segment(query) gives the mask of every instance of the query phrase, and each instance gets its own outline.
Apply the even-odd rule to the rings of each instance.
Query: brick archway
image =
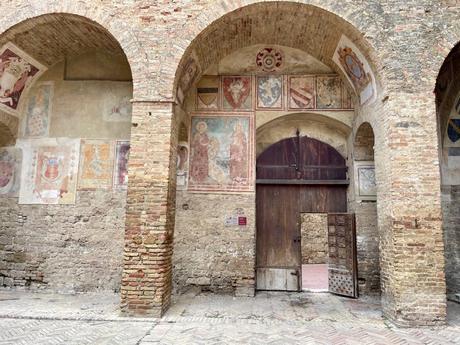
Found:
[[[126,20],[122,19],[113,12],[104,7],[93,2],[73,1],[59,1],[45,0],[33,5],[30,1],[20,0],[3,5],[4,13],[0,22],[0,31],[3,34],[11,30],[21,30],[21,26],[24,24],[33,26],[34,19],[45,15],[60,14],[64,14],[80,16],[100,27],[104,28],[119,43],[129,62],[133,77],[133,95],[135,99],[148,99],[147,90],[146,86],[148,82],[147,77],[150,66],[144,48],[140,43],[137,35]]]

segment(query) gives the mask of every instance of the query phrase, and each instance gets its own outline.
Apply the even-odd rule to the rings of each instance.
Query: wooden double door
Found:
[[[347,211],[346,186],[316,186],[294,185],[275,185],[263,184],[257,186],[257,235],[256,242],[257,254],[256,258],[257,266],[257,288],[261,290],[278,290],[297,291],[301,289],[301,246],[300,217],[301,213],[343,213]]]
[[[331,147],[314,139],[297,137],[282,141],[273,145],[260,156],[257,161],[256,217],[257,227],[256,245],[257,289],[264,290],[299,291],[301,287],[301,243],[300,220],[301,213],[328,213],[329,275],[329,283],[330,291],[340,294],[356,297],[357,293],[356,251],[355,240],[354,216],[347,213],[346,161]]]

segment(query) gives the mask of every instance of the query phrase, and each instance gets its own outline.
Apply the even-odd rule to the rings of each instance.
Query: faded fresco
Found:
[[[196,92],[197,90],[196,107],[197,110],[215,110],[219,108],[219,88],[220,80],[219,76],[203,76],[203,78],[198,82]]]
[[[347,89],[343,83],[342,84],[343,88],[342,89],[343,94],[342,97],[343,104],[342,105],[343,109],[353,109],[353,101],[352,97],[350,93]]]
[[[103,114],[104,121],[111,122],[131,122],[132,112],[131,96],[124,96],[119,100],[117,101],[111,109],[107,112]]]
[[[317,79],[316,106],[319,109],[341,109],[343,105],[342,104],[342,83],[340,77],[336,76],[317,76],[316,81]]]
[[[50,119],[53,93],[53,82],[45,82],[38,85],[30,96],[28,102],[24,119],[24,137],[34,138],[47,137],[49,134]]]
[[[114,188],[127,188],[128,180],[128,164],[130,148],[130,141],[116,141],[116,149],[115,168],[113,178],[113,182]]]
[[[114,160],[114,146],[112,141],[104,140],[91,140],[87,139],[81,141],[81,149],[79,171],[79,177],[78,188],[83,190],[102,189],[110,189],[112,185],[113,168]]]
[[[460,119],[450,119],[448,123],[448,126],[447,131],[448,137],[452,143],[456,143],[460,138]]]
[[[315,89],[315,76],[289,76],[289,89],[288,93],[289,97],[289,109],[315,109],[316,106],[315,101],[316,90]]]
[[[251,116],[223,116],[193,116],[191,122],[189,183],[187,189],[195,191],[221,191],[226,192],[253,191],[252,133],[253,127]]]
[[[375,100],[376,94],[376,89],[375,78],[369,65],[366,59],[359,49],[352,43],[350,39],[343,35],[342,36],[334,53],[333,60],[345,74],[348,79],[355,89],[355,90],[360,97],[361,104]]]
[[[32,84],[32,82],[40,76],[46,68],[10,42],[1,48],[0,53],[0,109],[10,113],[16,114],[21,97],[26,88]]]
[[[261,76],[257,78],[257,109],[276,109],[278,110],[283,108],[283,76]]]
[[[21,149],[13,147],[2,147],[0,150],[0,196],[11,197],[17,197],[19,192],[20,183],[21,175],[21,168],[22,154]]]
[[[101,85],[103,85],[105,91],[103,100],[104,106],[102,116],[104,121],[109,122],[131,122],[132,116],[132,105],[131,101],[132,97],[132,84],[129,82],[107,82]]]
[[[356,196],[357,200],[376,200],[377,192],[374,162],[372,161],[355,161],[355,176]]]
[[[183,70],[182,77],[180,81],[179,79],[179,84],[177,90],[177,95],[179,103],[182,103],[186,94],[190,88],[194,83],[200,72],[200,68],[195,58],[191,56],[187,60],[184,65]]]
[[[19,204],[75,204],[80,145],[80,139],[55,138],[53,139],[41,139],[21,140],[18,144],[23,150],[23,169],[21,181],[21,187],[19,195]]]
[[[258,52],[256,59],[256,64],[262,72],[274,72],[280,69],[283,63],[283,55],[282,50],[271,47],[266,47]]]
[[[222,76],[223,102],[223,108],[227,110],[252,110],[252,78],[249,76]]]
[[[181,190],[186,188],[187,184],[188,166],[189,147],[187,142],[179,142],[177,150],[177,164],[176,169],[177,181],[176,186],[177,184],[177,189]]]

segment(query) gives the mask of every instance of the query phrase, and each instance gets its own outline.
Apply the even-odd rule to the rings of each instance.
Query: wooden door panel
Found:
[[[257,275],[256,279],[257,283],[257,290],[283,291],[299,291],[300,286],[299,271],[295,268],[257,268]]]
[[[358,298],[356,244],[356,240],[355,219],[354,214],[338,213],[330,213],[328,216],[328,236],[329,258],[328,272],[329,278],[329,291],[336,294],[356,298]]]
[[[296,291],[300,288],[299,279],[299,275],[301,262],[300,243],[299,204],[299,186],[292,185],[257,185],[257,231],[256,244],[257,248],[256,252],[257,268],[257,288],[261,290],[291,290]]]

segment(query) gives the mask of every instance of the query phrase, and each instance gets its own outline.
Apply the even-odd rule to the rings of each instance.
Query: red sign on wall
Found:
[[[238,219],[238,225],[241,226],[246,226],[247,224],[247,217],[243,216],[239,216]]]

